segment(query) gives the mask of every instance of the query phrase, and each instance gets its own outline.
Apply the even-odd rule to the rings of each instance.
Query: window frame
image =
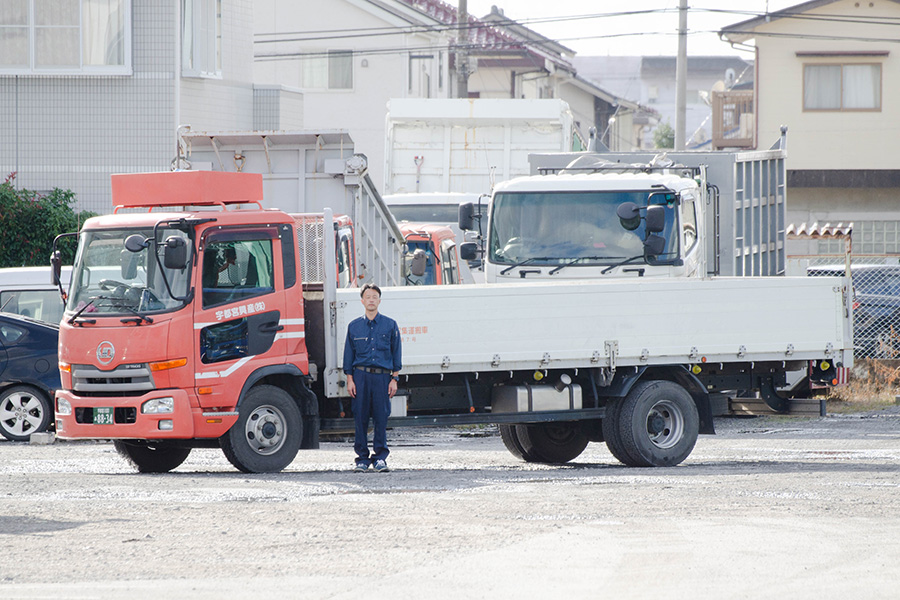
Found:
[[[355,81],[355,76],[354,61],[355,53],[353,49],[337,49],[332,48],[319,51],[312,51],[300,56],[299,69],[300,88],[304,91],[309,92],[350,92],[354,91]],[[348,62],[350,69],[350,83],[348,87],[331,87],[331,81],[332,57],[348,57]],[[314,60],[324,60],[324,75],[325,83],[324,87],[320,86],[307,86],[305,82],[305,71],[309,62]]]
[[[182,0],[180,4],[181,18],[180,46],[181,52],[181,73],[183,77],[207,79],[222,79],[224,66],[224,53],[223,0]],[[191,47],[189,52],[186,47],[187,42],[185,34],[188,29],[187,5],[191,4]],[[208,62],[201,60],[206,56],[202,49],[205,45],[209,51],[210,40],[212,42],[213,56],[213,69],[208,69]],[[212,25],[204,21],[201,8],[205,4],[213,5],[215,9],[211,16],[208,12],[206,17],[212,19]],[[201,18],[193,18],[194,14],[201,14]],[[209,36],[208,31],[212,31],[212,41]],[[196,64],[201,62],[205,62],[199,68]]]
[[[884,71],[882,62],[866,62],[845,61],[841,62],[803,62],[801,101],[802,111],[806,113],[861,112],[883,112]],[[878,68],[879,80],[879,86],[877,102],[877,107],[871,108],[844,108],[844,68],[849,66],[874,66]],[[836,108],[807,108],[806,103],[807,71],[808,67],[840,67],[841,75],[840,98],[841,106]]]
[[[61,66],[37,67],[36,33],[38,29],[43,29],[49,26],[36,26],[36,15],[35,0],[24,0],[27,4],[27,22],[24,26],[27,30],[27,66],[0,66],[0,76],[14,75],[23,76],[43,76],[54,75],[77,76],[129,76],[133,74],[133,58],[132,54],[133,34],[133,0],[120,0],[123,12],[122,36],[123,52],[123,65],[84,65],[84,4],[86,0],[78,0],[79,23],[77,27],[79,56],[77,66]],[[12,27],[0,24],[0,30]]]

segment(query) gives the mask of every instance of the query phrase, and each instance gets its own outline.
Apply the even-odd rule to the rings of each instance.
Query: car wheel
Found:
[[[53,417],[53,411],[51,403],[44,392],[30,386],[19,385],[6,389],[0,393],[0,434],[12,441],[28,441],[33,433],[46,431]]]

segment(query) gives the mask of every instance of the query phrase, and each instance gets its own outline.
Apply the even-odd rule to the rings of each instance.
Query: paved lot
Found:
[[[353,473],[350,443],[326,442],[320,450],[302,452],[288,470],[276,475],[240,475],[217,450],[198,450],[173,474],[143,476],[132,473],[108,443],[61,443],[45,446],[0,442],[0,598],[211,598],[273,595],[278,598],[430,598],[666,597],[671,598],[898,598],[900,574],[900,408],[850,417],[718,420],[718,436],[702,436],[690,459],[677,468],[629,469],[617,464],[602,444],[593,444],[573,464],[562,466],[529,465],[512,458],[492,431],[422,430],[390,431],[392,473]]]

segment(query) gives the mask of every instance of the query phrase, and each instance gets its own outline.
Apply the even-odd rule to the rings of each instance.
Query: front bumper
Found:
[[[227,432],[237,419],[237,413],[204,413],[203,409],[191,405],[190,397],[186,391],[177,389],[160,389],[139,396],[117,397],[89,397],[79,396],[68,390],[56,391],[56,436],[61,439],[177,439],[216,438]],[[145,402],[158,398],[174,398],[173,412],[146,414],[140,411]],[[107,424],[94,423],[95,408],[112,408],[113,423]],[[59,408],[61,400],[67,402],[71,409],[67,414],[61,414]]]

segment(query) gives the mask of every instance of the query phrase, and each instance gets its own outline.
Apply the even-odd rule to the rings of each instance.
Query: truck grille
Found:
[[[117,395],[139,395],[156,388],[148,364],[132,364],[130,365],[121,365],[110,371],[102,371],[90,365],[73,365],[72,372],[73,390],[83,395],[90,396]]]

